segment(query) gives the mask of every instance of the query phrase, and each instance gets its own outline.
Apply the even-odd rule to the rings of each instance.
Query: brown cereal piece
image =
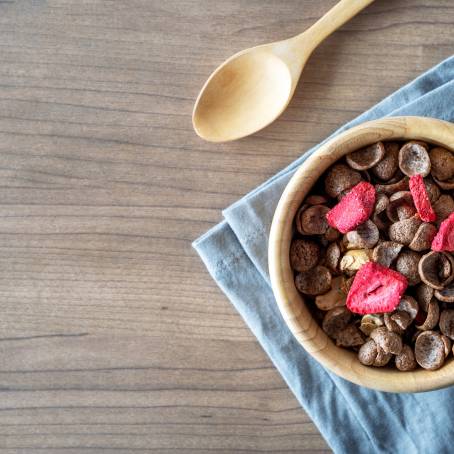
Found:
[[[328,172],[325,178],[325,190],[327,194],[331,197],[335,197],[339,196],[342,192],[351,188],[357,184],[361,181],[361,174],[344,164],[334,164]]]
[[[354,280],[354,276],[348,278],[344,278],[344,279],[341,285],[341,289],[344,294],[347,295],[352,285]]]
[[[440,315],[439,325],[441,333],[446,336],[452,340],[454,340],[454,312],[453,308],[448,310],[443,310]]]
[[[318,205],[322,205],[327,203],[329,201],[328,200],[325,196],[321,195],[310,195],[305,199],[305,203],[311,206]]]
[[[298,271],[303,272],[307,271],[314,267],[318,262],[320,258],[320,246],[316,242],[300,239],[292,241],[290,248],[290,260],[291,266],[294,270]]]
[[[346,160],[349,166],[353,169],[363,171],[371,168],[381,161],[385,154],[385,148],[383,142],[378,142],[376,143],[361,149],[348,154],[346,157]]]
[[[395,357],[395,364],[397,369],[401,371],[410,371],[416,368],[417,366],[414,353],[412,349],[409,345],[403,345],[401,353]]]
[[[398,256],[402,249],[403,245],[399,243],[391,241],[383,241],[378,244],[374,249],[372,253],[372,260],[375,262],[387,267],[390,267],[393,262]]]
[[[401,220],[392,224],[388,230],[389,239],[392,241],[403,244],[408,246],[412,241],[418,229],[422,222],[419,217],[420,216],[415,215],[407,219]]]
[[[408,295],[404,295],[401,300],[397,308],[397,310],[405,312],[410,316],[410,320],[413,321],[416,317],[419,311],[419,305],[417,301],[412,297]]]
[[[344,347],[354,347],[363,345],[365,341],[363,334],[359,330],[356,325],[352,323],[345,328],[339,332],[336,338],[336,345]]]
[[[361,363],[365,365],[378,367],[382,367],[386,365],[390,360],[392,356],[390,353],[385,353],[371,338],[367,342],[362,345],[358,353],[358,358]]]
[[[376,225],[372,221],[368,220],[367,221],[359,225],[356,229],[349,232],[344,235],[344,243],[347,249],[370,249],[374,247],[377,243],[379,239],[379,231]]]
[[[401,352],[402,348],[402,341],[401,337],[397,334],[389,331],[386,327],[377,327],[370,335],[371,339],[373,339],[377,345],[381,347],[385,353],[389,353],[397,355]]]
[[[443,365],[445,358],[445,345],[440,334],[434,331],[425,331],[418,336],[415,343],[415,358],[418,364],[425,369],[430,370],[434,370],[438,369]]]
[[[296,275],[295,282],[295,286],[300,292],[308,295],[315,296],[325,293],[330,290],[331,286],[331,275],[328,269],[322,266],[316,266],[316,267],[308,271],[303,272]]]
[[[322,324],[322,328],[325,333],[331,338],[336,339],[339,334],[343,329],[347,327],[352,317],[352,313],[344,306],[339,306],[341,307],[336,307],[328,311],[325,315]]]
[[[414,251],[406,250],[401,252],[397,259],[396,264],[396,270],[406,277],[409,285],[414,285],[418,284],[421,280],[420,276],[418,272],[418,264],[420,260],[420,254]]]
[[[427,145],[414,141],[409,141],[399,150],[399,167],[402,172],[409,177],[415,175],[419,174],[425,178],[430,173],[431,167],[431,162],[427,150]]]
[[[335,242],[332,242],[327,248],[324,262],[327,267],[335,274],[338,270],[338,266],[341,254],[341,250],[339,245]]]
[[[383,193],[389,196],[399,191],[408,191],[409,189],[409,180],[406,176],[397,182],[385,184],[377,184],[375,187],[377,194]]]
[[[432,168],[431,173],[437,180],[442,181],[448,180],[454,178],[454,153],[448,150],[441,147],[436,147],[431,150],[429,154],[430,159]]]
[[[360,325],[359,329],[367,336],[369,336],[373,330],[379,327],[384,325],[384,318],[382,314],[367,314],[362,316]]]
[[[418,266],[418,271],[422,281],[429,286],[436,290],[441,290],[452,282],[454,278],[454,259],[451,254],[443,252],[432,251],[422,256]]]
[[[320,310],[327,311],[332,309],[335,307],[344,306],[346,301],[346,294],[342,290],[342,285],[344,280],[343,276],[339,276],[333,279],[332,278],[331,288],[329,291],[321,295],[316,296],[315,300],[315,304]]]
[[[436,298],[440,301],[447,303],[454,303],[454,281],[449,284],[449,285],[445,286],[442,290],[435,290],[434,294]]]
[[[445,350],[445,357],[447,357],[451,351],[452,346],[452,342],[450,338],[444,335],[441,336],[444,344]]]
[[[453,197],[447,194],[442,194],[438,199],[433,205],[433,209],[437,217],[436,222],[438,228],[442,221],[449,217],[450,214],[454,212],[454,201]]]
[[[336,229],[330,226],[329,226],[324,236],[325,240],[326,240],[329,242],[336,241],[340,236],[341,235],[339,231]]]
[[[424,178],[424,183],[429,200],[432,205],[437,201],[441,194],[440,187],[431,180],[427,178],[425,180]]]
[[[394,176],[398,169],[398,165],[399,145],[393,142],[389,142],[384,144],[386,152],[382,160],[375,165],[371,170],[374,175],[382,180],[386,181],[391,179]]]
[[[387,208],[389,204],[389,199],[387,195],[382,193],[383,194],[377,194],[374,209],[374,214],[379,214],[385,211],[386,211]]]
[[[428,309],[429,304],[433,297],[434,293],[434,289],[426,284],[422,282],[417,286],[416,291],[416,298],[421,308],[427,313]]]
[[[413,199],[410,191],[398,191],[398,192],[390,196],[388,206],[386,212],[388,219],[392,222],[397,222],[401,220],[406,219],[413,216],[416,212],[416,208],[414,206]]]
[[[413,239],[408,247],[414,251],[421,252],[430,249],[433,240],[437,233],[437,228],[433,224],[427,223],[422,223],[417,230]]]
[[[326,219],[326,215],[329,211],[329,208],[323,205],[314,205],[316,206],[311,206],[303,211],[300,215],[300,233],[308,235],[322,234],[326,233],[328,227],[328,223]]]
[[[444,190],[446,191],[450,191],[454,189],[454,177],[448,180],[442,181],[439,180],[434,177],[435,182]]]
[[[410,315],[406,312],[398,310],[392,313],[384,313],[384,321],[385,325],[388,330],[398,334],[402,335],[406,329],[412,322]]]
[[[416,325],[416,328],[421,331],[425,331],[434,329],[438,323],[440,315],[440,311],[438,303],[434,298],[429,303],[427,307],[427,311],[425,321],[420,325]]]

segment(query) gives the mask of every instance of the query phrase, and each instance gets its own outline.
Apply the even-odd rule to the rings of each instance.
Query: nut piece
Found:
[[[430,159],[432,168],[431,172],[434,177],[438,180],[443,181],[448,180],[454,177],[454,154],[450,151],[440,147],[436,147],[431,150],[429,154]]]
[[[326,218],[326,214],[330,211],[329,208],[323,205],[316,205],[310,207],[306,209],[300,214],[299,219],[300,220],[298,229],[302,234],[324,234],[328,228],[328,224]]]
[[[449,217],[452,212],[454,212],[454,199],[450,195],[446,194],[442,194],[438,199],[433,205],[433,209],[437,217],[436,222],[438,228],[442,221]]]
[[[418,272],[418,264],[421,257],[419,253],[412,251],[403,251],[399,256],[396,262],[396,270],[406,277],[409,285],[414,285],[418,284],[421,280],[420,276]]]
[[[392,313],[384,313],[384,321],[385,325],[388,330],[398,334],[403,334],[407,327],[411,324],[412,320],[409,314],[403,311],[398,310]]]
[[[416,215],[407,219],[401,220],[391,225],[388,231],[389,236],[390,240],[396,242],[400,243],[404,245],[409,245],[412,241],[418,229],[422,222],[419,217]]]
[[[352,316],[351,312],[344,306],[336,307],[328,311],[325,315],[322,324],[322,328],[325,333],[331,338],[336,339],[340,332],[345,328],[346,328],[350,321]]]
[[[433,297],[434,293],[434,289],[426,284],[425,283],[421,283],[417,286],[416,291],[416,297],[419,304],[423,311],[428,312],[428,308],[429,304]]]
[[[325,178],[325,190],[327,194],[331,197],[336,197],[344,191],[354,186],[360,182],[362,178],[360,173],[352,169],[344,164],[336,164],[329,170]]]
[[[397,334],[393,332],[388,331],[387,327],[379,327],[374,330],[370,335],[371,339],[373,339],[376,343],[379,346],[383,349],[385,353],[389,353],[397,355],[402,351],[402,341],[401,337]]]
[[[302,272],[308,271],[316,265],[320,258],[320,246],[316,243],[312,241],[298,239],[293,241],[290,247],[290,260],[291,266],[294,270]]]
[[[295,286],[300,292],[305,294],[314,296],[323,294],[330,290],[331,286],[331,275],[328,269],[322,266],[318,266],[310,270],[297,274],[295,280]]]
[[[342,276],[340,276],[333,279],[331,285],[332,286],[331,290],[324,294],[316,296],[315,301],[316,306],[323,311],[327,311],[339,306],[345,306],[346,297],[345,293],[341,289],[344,279]]]
[[[385,148],[382,142],[378,142],[369,146],[353,152],[346,156],[346,160],[349,166],[354,169],[362,171],[368,169],[372,167],[382,160],[385,154]]]
[[[374,247],[377,243],[379,239],[379,231],[376,225],[372,221],[368,220],[357,227],[356,230],[351,231],[345,234],[344,239],[344,243],[347,249],[369,249]]]
[[[429,286],[437,290],[441,290],[453,281],[454,277],[454,259],[450,253],[432,251],[422,257],[419,263],[418,270],[422,281]]]
[[[377,245],[374,249],[372,253],[372,260],[375,262],[387,267],[390,267],[392,263],[398,256],[403,246],[402,244],[396,242],[390,241],[383,241]]]
[[[435,297],[440,301],[448,303],[454,303],[454,282],[450,282],[452,283],[441,290],[435,290]]]
[[[354,324],[349,324],[348,326],[339,332],[336,338],[336,346],[351,347],[360,346],[364,344],[365,340],[364,336]]]
[[[430,331],[425,331],[418,336],[415,343],[415,357],[418,364],[425,369],[431,370],[435,370],[439,368],[443,365],[445,358],[445,346],[441,336],[438,332]]]
[[[351,250],[346,253],[342,258],[340,264],[340,270],[344,272],[351,273],[355,272],[358,270],[366,263],[370,260],[370,252],[363,249],[359,249],[355,250]]]
[[[408,371],[412,370],[416,368],[417,364],[415,360],[415,356],[411,347],[407,345],[403,345],[401,353],[395,357],[395,364],[397,369],[403,371]]]
[[[425,331],[433,329],[437,325],[439,321],[440,313],[438,302],[433,298],[428,305],[427,310],[426,318],[421,325],[416,325],[416,328],[421,331]]]
[[[451,310],[443,310],[440,315],[440,319],[439,323],[440,331],[446,336],[452,340],[454,340],[454,309],[449,309]]]
[[[391,179],[398,169],[398,162],[399,146],[397,143],[389,142],[384,144],[386,152],[384,158],[377,164],[372,168],[372,173],[377,177],[381,179],[386,181]]]
[[[425,177],[430,173],[431,167],[431,162],[427,150],[427,146],[423,146],[420,142],[410,141],[401,148],[399,152],[399,168],[405,175],[410,176],[419,174]]]
[[[422,223],[417,230],[413,239],[409,245],[409,248],[415,251],[419,251],[419,252],[430,249],[432,242],[434,238],[437,233],[437,228],[433,224],[427,223]]]
[[[362,317],[361,322],[360,329],[365,335],[369,336],[374,329],[378,327],[383,326],[384,324],[383,316],[379,314],[367,314]]]
[[[328,246],[328,247],[326,251],[326,255],[324,261],[326,266],[334,273],[336,273],[338,269],[339,259],[340,261],[341,250],[338,244],[334,242]]]

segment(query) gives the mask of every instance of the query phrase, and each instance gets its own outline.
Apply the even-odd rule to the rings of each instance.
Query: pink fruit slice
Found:
[[[375,189],[373,185],[367,182],[361,182],[352,188],[342,199],[342,200],[329,211],[326,216],[329,225],[342,233],[346,233],[354,229],[359,225],[367,221],[372,213],[374,207],[376,195]]]
[[[431,248],[435,251],[443,251],[454,252],[454,212],[450,216],[441,223],[439,230],[432,242]]]
[[[360,268],[355,277],[347,297],[346,306],[352,312],[360,314],[367,314],[389,312],[393,311],[398,305],[408,285],[407,279],[402,274],[374,262],[368,262]]]
[[[436,215],[431,205],[424,182],[423,177],[419,174],[411,176],[409,182],[409,186],[410,190],[415,206],[420,217],[424,222],[432,222],[436,220]]]

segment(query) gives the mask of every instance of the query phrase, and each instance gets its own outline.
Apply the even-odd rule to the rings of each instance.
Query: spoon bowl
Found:
[[[234,140],[251,134],[270,124],[286,107],[292,95],[292,78],[287,64],[273,53],[267,52],[261,46],[235,55],[228,60],[213,73],[206,83],[196,102],[193,117],[194,128],[199,136],[213,142]]]
[[[231,57],[213,72],[203,87],[196,101],[193,113],[193,125],[197,134],[208,141],[217,142],[231,141],[252,134],[273,122],[286,108],[292,97],[305,63],[318,44],[374,0],[341,0],[326,14],[305,32],[293,38],[248,49],[238,53]]]

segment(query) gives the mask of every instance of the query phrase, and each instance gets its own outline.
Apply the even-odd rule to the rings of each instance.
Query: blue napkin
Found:
[[[193,243],[211,275],[241,315],[275,365],[302,406],[310,416],[334,452],[343,453],[454,453],[454,387],[442,390],[415,394],[398,394],[373,391],[347,382],[319,365],[295,340],[281,317],[271,290],[268,272],[267,255],[268,236],[274,211],[285,186],[297,167],[319,147],[315,146],[289,166],[224,211],[224,220]],[[362,122],[388,116],[413,115],[434,117],[454,122],[454,55],[428,71],[334,133],[331,137]]]

